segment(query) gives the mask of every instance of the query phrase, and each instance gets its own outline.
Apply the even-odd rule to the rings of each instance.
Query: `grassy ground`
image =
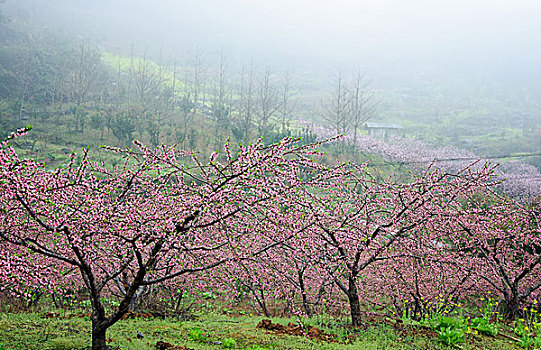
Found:
[[[156,343],[160,341],[192,349],[292,349],[399,349],[453,349],[438,341],[437,335],[431,330],[418,326],[390,322],[383,319],[366,321],[366,326],[358,330],[353,330],[345,326],[337,320],[318,318],[305,321],[305,323],[317,326],[327,333],[336,334],[334,342],[314,341],[305,336],[278,334],[255,327],[264,317],[246,315],[237,317],[212,313],[206,313],[190,321],[180,321],[173,319],[145,318],[135,318],[123,320],[111,327],[108,333],[109,345],[114,349],[156,349]],[[72,313],[0,313],[0,350],[17,349],[86,349],[90,344],[90,321],[88,316]],[[465,343],[460,344],[461,349],[519,349],[516,345],[501,336],[495,337],[468,334]],[[272,319],[284,325],[290,322],[296,323],[295,319]],[[145,337],[138,340],[137,332]]]

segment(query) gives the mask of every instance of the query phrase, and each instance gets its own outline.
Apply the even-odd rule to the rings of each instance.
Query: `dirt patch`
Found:
[[[263,329],[274,332],[276,334],[285,334],[299,336],[307,336],[313,340],[318,340],[330,342],[336,342],[336,334],[329,334],[316,327],[310,327],[306,332],[301,325],[295,325],[290,322],[285,326],[277,323],[273,324],[271,320],[265,319],[260,321],[256,328]]]
[[[129,311],[129,312],[124,315],[123,315],[121,319],[125,319],[144,318],[166,318],[163,314],[155,312],[140,313]]]
[[[174,345],[170,343],[163,341],[158,341],[155,346],[157,350],[194,350],[184,346],[180,346]]]
[[[396,333],[401,337],[411,336],[412,337],[417,337],[434,338],[438,336],[437,332],[431,328],[424,326],[409,326],[399,323],[395,323],[393,327]]]
[[[49,312],[47,313],[42,315],[43,318],[48,319],[65,319],[80,318],[91,317],[91,313],[83,313],[73,314],[63,315],[63,316],[59,313],[53,312]]]

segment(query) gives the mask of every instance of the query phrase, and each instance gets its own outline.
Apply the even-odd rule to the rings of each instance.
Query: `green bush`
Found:
[[[189,330],[188,334],[188,338],[194,341],[205,341],[207,338],[207,336],[204,331],[199,328],[196,327]]]
[[[490,323],[490,322],[487,318],[483,318],[479,317],[475,318],[471,321],[472,327],[481,333],[488,335],[495,336],[498,334],[499,328],[497,324],[495,323]]]
[[[222,347],[227,348],[232,348],[236,346],[236,340],[232,338],[227,338],[222,341]]]
[[[439,332],[438,335],[438,339],[447,345],[456,345],[460,343],[464,342],[465,335],[463,329],[459,328],[454,329],[450,327],[445,327],[447,328],[442,327]]]

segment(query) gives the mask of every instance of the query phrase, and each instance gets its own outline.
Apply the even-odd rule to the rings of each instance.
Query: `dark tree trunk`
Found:
[[[303,306],[308,317],[312,318],[312,313],[309,305],[305,288],[304,280],[303,275],[304,270],[299,270],[298,273],[299,285],[301,290]]]
[[[356,284],[354,279],[350,275],[348,283],[348,290],[347,294],[350,305],[352,324],[355,328],[361,325],[361,314],[359,298]]]
[[[520,316],[521,316],[520,303],[519,299],[516,293],[511,293],[505,300],[504,304],[502,306],[502,313],[505,319],[509,320],[513,320]]]
[[[261,288],[256,291],[253,287],[249,286],[248,287],[249,289],[254,297],[254,298],[261,309],[265,317],[270,317],[265,301],[265,297],[264,292]],[[254,305],[254,310],[258,312],[260,312],[255,307]],[[259,291],[259,296],[258,294]]]
[[[312,313],[309,305],[306,293],[303,290],[302,294],[302,298],[303,306],[308,317],[310,318],[312,317]]]
[[[266,305],[265,298],[263,290],[260,290],[260,292],[261,298],[257,298],[257,300],[261,307],[265,317],[270,317],[270,314],[268,310]]]
[[[180,290],[178,300],[177,298],[176,303],[173,296],[173,303],[175,306],[175,314],[177,314],[178,315],[181,305],[183,297],[183,290]]]
[[[92,350],[106,350],[107,347],[106,342],[106,332],[107,328],[103,326],[102,322],[100,322],[92,320]]]

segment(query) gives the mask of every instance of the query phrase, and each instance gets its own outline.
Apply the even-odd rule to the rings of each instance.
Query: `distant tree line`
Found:
[[[3,130],[9,130],[37,120],[58,125],[53,132],[80,135],[87,142],[127,145],[136,137],[155,145],[180,142],[188,149],[213,150],[228,137],[238,143],[247,144],[260,139],[269,144],[291,135],[304,136],[307,143],[315,139],[314,132],[291,123],[298,110],[298,88],[293,75],[286,72],[273,72],[268,66],[258,70],[253,64],[243,65],[239,71],[233,70],[226,54],[222,51],[213,57],[206,56],[199,50],[194,50],[181,65],[176,60],[150,59],[144,53],[140,58],[133,53],[128,57],[116,56],[102,52],[96,45],[86,40],[73,41],[43,30],[31,30],[22,24],[16,23],[1,27],[4,34],[0,40],[0,94]],[[351,133],[356,144],[362,124],[374,115],[377,102],[364,77],[359,74],[348,85],[340,74],[328,100],[314,110],[337,133]],[[354,151],[356,147],[339,146],[338,151]]]

